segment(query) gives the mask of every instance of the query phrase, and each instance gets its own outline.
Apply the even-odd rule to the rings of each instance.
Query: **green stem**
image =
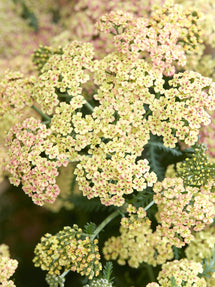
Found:
[[[154,200],[150,202],[144,209],[146,211],[152,206],[155,204]]]
[[[86,101],[84,105],[92,112],[93,112],[94,108],[89,102],[85,100]],[[67,94],[59,94],[58,92],[58,96],[62,98],[64,97],[64,98],[68,99],[72,99],[72,96],[70,96]]]
[[[90,103],[86,101],[86,103],[84,104],[92,113],[94,109],[94,108]]]
[[[151,282],[155,282],[155,278],[152,266],[147,264],[146,263],[146,268],[148,272],[149,277],[151,281]]]
[[[72,99],[72,96],[71,96],[67,94],[57,94],[59,97],[64,98]]]
[[[63,278],[71,271],[69,270],[68,270],[64,272],[59,276],[62,278]]]
[[[146,118],[151,112],[150,108],[145,114],[144,117]]]
[[[51,121],[51,118],[45,114],[39,109],[35,106],[33,105],[31,108],[41,115],[42,117],[43,118],[49,122]]]
[[[110,222],[116,217],[120,214],[118,210],[115,211],[108,216],[96,229],[92,235],[91,238],[93,241],[95,238],[106,225]]]

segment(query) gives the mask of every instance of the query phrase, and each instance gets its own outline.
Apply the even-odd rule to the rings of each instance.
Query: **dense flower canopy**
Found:
[[[0,61],[0,66],[10,67],[16,53],[12,39],[23,38],[22,45],[16,44],[22,61],[25,56],[27,64],[20,72],[16,71],[20,64],[14,61],[13,70],[5,69],[0,75],[0,125],[5,131],[0,137],[0,179],[7,175],[11,184],[22,188],[35,204],[57,212],[60,208],[73,209],[80,208],[73,198],[78,197],[85,202],[93,202],[107,217],[97,226],[92,222],[80,229],[77,224],[66,226],[54,235],[46,233],[35,247],[33,264],[46,272],[46,282],[51,287],[65,286],[65,277],[71,270],[86,278],[81,282],[86,287],[114,287],[114,282],[111,278],[112,265],[104,265],[102,261],[117,260],[118,264],[142,270],[146,267],[150,275],[141,278],[148,287],[201,287],[214,287],[214,239],[215,197],[214,131],[215,91],[214,55],[208,53],[214,46],[215,32],[212,26],[215,8],[211,1],[171,0],[105,1],[40,1],[36,4],[31,0],[0,3],[4,12],[10,10],[12,17],[17,7],[17,17],[2,29],[3,42],[7,43],[0,53],[7,59]],[[18,264],[15,259],[11,259],[7,249],[4,245],[0,245],[0,283],[4,286],[15,286],[11,278]],[[112,230],[114,235],[104,239],[98,235],[110,221],[121,215],[116,230]],[[17,25],[17,32],[23,30],[20,36],[16,36],[12,24]],[[22,46],[31,41],[25,52]],[[157,275],[157,282],[148,282],[155,281],[153,269]],[[167,169],[171,165],[173,170],[167,174]],[[126,275],[130,285],[135,283]],[[208,6],[212,10],[205,15]],[[31,63],[28,57],[33,52]],[[99,252],[103,250],[104,260]],[[0,16],[4,21],[3,12]]]

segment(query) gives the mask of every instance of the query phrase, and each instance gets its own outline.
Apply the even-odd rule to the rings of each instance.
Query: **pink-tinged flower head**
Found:
[[[1,244],[0,247],[0,286],[5,287],[15,287],[15,285],[12,280],[9,280],[9,279],[14,273],[18,265],[18,261],[10,258],[9,249],[7,245],[3,244]]]
[[[186,286],[184,287],[199,286],[204,287],[208,286],[204,278],[200,278],[198,275],[203,272],[203,269],[201,263],[193,262],[195,261],[190,261],[185,258],[180,260],[175,260],[171,262],[168,262],[163,265],[162,264],[162,269],[159,273],[158,278],[157,276],[158,281],[161,285],[162,286],[173,286],[172,283],[173,281],[175,284],[175,286]]]
[[[160,224],[157,228],[157,230],[167,237],[172,244],[180,248],[191,241],[194,237],[191,233],[192,230],[199,231],[206,226],[211,224],[215,215],[214,196],[214,187],[212,182],[205,186],[199,187],[184,186],[183,178],[166,178],[161,182],[156,183],[153,188],[155,193],[154,198],[155,203],[158,205],[158,217]]]
[[[9,179],[11,183],[18,186],[21,182],[24,192],[30,196],[35,204],[42,205],[46,202],[49,203],[53,203],[60,192],[60,190],[56,183],[56,178],[58,175],[58,167],[62,165],[67,166],[68,161],[65,155],[59,153],[58,149],[55,148],[53,144],[49,142],[49,137],[52,132],[37,120],[33,118],[28,118],[22,123],[16,124],[9,132],[6,143],[9,153],[9,158],[6,165],[6,169],[10,172],[11,175]]]

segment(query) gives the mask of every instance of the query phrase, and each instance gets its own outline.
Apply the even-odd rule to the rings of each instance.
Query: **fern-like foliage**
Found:
[[[109,210],[110,211],[117,209],[113,206],[108,207],[104,205],[102,205],[99,199],[95,198],[89,200],[88,198],[81,195],[72,195],[67,199],[71,202],[76,206],[77,206],[79,210],[83,210],[85,212],[90,212],[88,213],[94,212],[105,211]]]
[[[183,257],[182,252],[183,250],[180,248],[175,247],[177,246],[172,246],[172,248],[174,255],[174,259],[177,260],[178,260]]]
[[[107,280],[108,280],[109,283],[113,283],[114,277],[111,277],[113,269],[113,265],[112,262],[106,262],[106,263],[103,270],[103,275],[102,277]]]
[[[203,268],[203,272],[198,276],[203,277],[209,277],[207,278],[211,277],[212,273],[215,272],[215,249],[214,247],[214,251],[211,257],[208,258],[203,260],[202,262]]]
[[[140,192],[133,194],[132,193],[131,199],[128,199],[127,202],[134,205],[137,208],[141,207],[140,206],[144,207],[148,205],[153,199],[153,194],[154,194],[151,188],[147,188],[144,192]]]
[[[21,6],[21,17],[27,21],[29,26],[33,28],[35,32],[38,32],[39,28],[39,25],[38,20],[36,16],[27,5],[24,0],[14,0],[12,1],[16,4],[20,4]]]
[[[157,176],[159,181],[162,181],[163,177],[164,179],[165,172],[165,168],[161,165],[160,158],[161,160],[160,155],[157,151],[157,150],[154,146],[150,145],[148,147],[147,153],[147,157],[149,161],[151,169],[155,172]]]
[[[182,156],[183,153],[179,149],[167,147],[164,146],[162,142],[155,142],[151,141],[150,143],[149,141],[149,145],[157,148],[164,152],[169,153],[170,153],[174,156],[178,157]]]
[[[91,222],[89,223],[87,223],[84,227],[83,229],[86,234],[92,235],[96,229],[96,227],[97,227],[95,223]]]
[[[161,181],[164,179],[167,166],[174,163],[175,164],[180,161],[181,161],[185,158],[185,154],[184,152],[180,150],[179,145],[175,148],[164,147],[162,137],[151,135],[150,139],[148,143],[145,147],[146,153],[145,151],[145,155],[148,160],[150,164],[151,170],[155,172],[157,176],[159,181]]]

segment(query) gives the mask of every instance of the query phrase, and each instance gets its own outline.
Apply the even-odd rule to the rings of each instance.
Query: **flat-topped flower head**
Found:
[[[194,237],[191,232],[193,230],[198,231],[202,230],[205,226],[210,225],[213,221],[215,213],[214,200],[213,183],[206,186],[199,187],[185,186],[183,182],[182,178],[165,178],[162,182],[158,182],[154,185],[153,189],[155,193],[154,198],[155,203],[158,205],[158,218],[160,225],[157,226],[157,230],[167,237],[172,244],[180,248],[191,241]]]
[[[151,223],[147,217],[145,217],[146,213],[142,207],[137,209],[133,206],[129,205],[127,210],[129,213],[129,217],[123,217],[121,221],[120,236],[116,237],[112,237],[108,239],[105,243],[103,250],[106,260],[116,260],[121,265],[125,265],[127,261],[130,267],[137,268],[144,262],[151,265],[155,266],[159,264],[162,264],[169,260],[173,258],[172,246],[167,237],[163,236],[160,232],[153,232],[151,228]]]
[[[163,286],[170,287],[175,285],[171,284],[174,282],[176,287],[177,286],[194,287],[206,287],[207,285],[205,279],[198,276],[203,271],[201,263],[197,263],[193,261],[190,261],[186,259],[183,259],[179,260],[175,260],[171,262],[168,262],[163,265],[162,264],[162,269],[159,273],[158,277],[157,278],[160,285]]]
[[[92,44],[88,43],[83,43],[75,41],[62,48],[62,52],[55,53],[50,57],[41,70],[41,74],[35,83],[33,90],[33,97],[41,107],[42,111],[50,115],[53,114],[55,109],[59,104],[62,99],[67,99],[67,102],[74,97],[80,97],[82,92],[82,85],[89,80],[89,76],[88,72],[92,69],[93,66],[92,59],[94,55]]]
[[[18,265],[18,261],[10,258],[9,249],[7,245],[3,244],[1,244],[0,247],[0,285],[4,287],[15,287],[15,285],[14,283],[10,278],[14,273]]]
[[[155,172],[149,172],[150,168],[147,159],[135,162],[136,156],[125,155],[124,153],[116,153],[112,155],[111,153],[106,153],[104,149],[98,148],[93,153],[91,157],[87,156],[83,156],[75,171],[80,190],[82,190],[84,196],[86,196],[90,199],[96,197],[100,197],[101,203],[107,206],[111,205],[120,206],[124,204],[125,200],[124,196],[132,193],[135,191],[144,192],[147,186],[151,186],[156,182],[157,178]]]
[[[118,51],[119,52],[125,54],[131,59],[143,57],[151,61],[154,67],[167,76],[171,76],[176,72],[175,65],[184,66],[186,63],[186,53],[193,53],[198,50],[201,43],[200,34],[201,36],[201,29],[199,25],[199,16],[198,12],[191,9],[186,10],[180,5],[173,5],[172,3],[166,2],[162,8],[156,7],[150,18],[136,18],[131,14],[120,11],[114,11],[101,17],[97,23],[97,27],[99,31],[114,35],[114,43]]]
[[[24,108],[32,106],[33,102],[32,95],[32,89],[34,80],[33,77],[24,77],[23,73],[18,72],[14,72],[6,71],[4,76],[5,77],[0,80],[0,117],[2,117],[6,114],[10,114],[14,115],[23,111]]]
[[[8,150],[8,160],[6,164],[6,169],[10,172],[11,176],[9,178],[10,182],[17,186],[21,183],[25,193],[32,197],[33,202],[39,205],[43,205],[45,202],[49,203],[53,203],[60,192],[60,190],[56,182],[56,178],[58,175],[58,168],[62,165],[67,166],[68,161],[65,155],[60,153],[48,139],[52,131],[48,129],[41,122],[33,118],[28,118],[22,123],[16,124],[9,132],[6,143]]]

